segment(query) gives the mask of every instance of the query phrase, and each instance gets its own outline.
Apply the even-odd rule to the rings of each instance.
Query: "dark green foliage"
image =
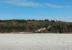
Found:
[[[0,20],[0,32],[33,32],[38,29],[42,28],[46,28],[46,30],[42,32],[47,32],[58,33],[56,32],[61,33],[69,33],[70,32],[71,34],[72,30],[72,23],[68,22],[55,21],[53,20],[49,21],[48,19],[42,20],[36,20],[32,19],[34,20]],[[50,28],[47,27],[50,26]]]

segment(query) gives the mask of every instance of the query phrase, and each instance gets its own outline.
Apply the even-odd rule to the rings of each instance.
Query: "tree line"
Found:
[[[43,31],[41,32],[52,33],[72,33],[72,22],[69,22],[57,21],[45,19],[46,20],[36,20],[32,19],[34,20],[0,20],[0,32],[4,33],[5,32],[34,32],[39,29],[42,28],[47,28]],[[48,28],[50,25],[51,27],[48,29]]]

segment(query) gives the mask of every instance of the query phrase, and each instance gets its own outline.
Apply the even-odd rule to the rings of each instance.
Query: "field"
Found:
[[[72,34],[19,34],[21,33],[17,34],[12,33],[10,34],[0,34],[0,50],[72,50]]]

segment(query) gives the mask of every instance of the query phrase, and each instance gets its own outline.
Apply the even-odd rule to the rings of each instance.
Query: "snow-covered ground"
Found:
[[[72,50],[72,34],[0,34],[0,50]]]

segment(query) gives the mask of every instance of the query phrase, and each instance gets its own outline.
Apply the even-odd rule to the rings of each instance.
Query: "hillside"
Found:
[[[71,33],[72,31],[72,23],[71,22],[67,22],[57,21],[45,19],[46,20],[0,20],[0,31],[1,33],[10,32],[33,32],[46,33]],[[39,30],[39,31],[38,32],[38,30]]]

